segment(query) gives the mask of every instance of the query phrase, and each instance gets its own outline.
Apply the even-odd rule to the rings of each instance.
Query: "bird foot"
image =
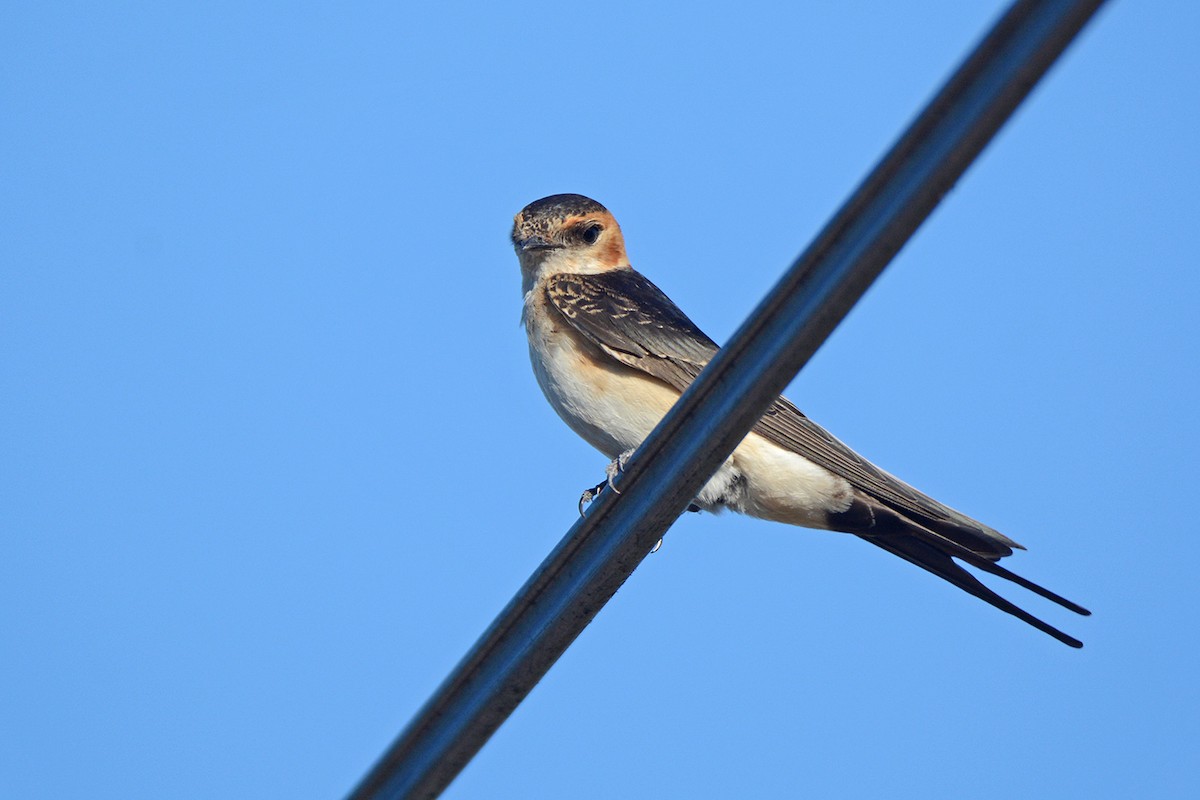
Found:
[[[585,506],[591,503],[608,484],[607,480],[593,487],[585,490],[581,495],[579,501],[578,508],[580,516],[583,516]]]
[[[687,512],[697,513],[703,510],[701,507],[694,503],[690,503],[686,509]],[[650,552],[650,554],[657,553],[663,545],[664,539],[660,538],[653,547]]]
[[[606,470],[608,488],[612,489],[615,494],[621,494],[620,490],[616,488],[615,481],[617,476],[623,473],[625,466],[635,450],[632,448],[623,452],[607,465]]]
[[[589,504],[606,488],[610,489],[616,494],[622,494],[615,484],[616,477],[622,473],[626,464],[633,453],[635,449],[629,449],[621,454],[606,466],[606,479],[596,486],[586,490],[581,494],[578,506],[579,512],[582,517],[585,506]]]

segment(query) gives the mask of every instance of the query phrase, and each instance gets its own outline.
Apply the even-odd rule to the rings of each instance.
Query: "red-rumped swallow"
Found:
[[[570,428],[611,459],[609,481],[719,349],[661,290],[630,266],[618,221],[601,205],[582,195],[562,194],[534,201],[515,216],[512,240],[520,262],[524,297],[523,317],[535,376],[549,403]],[[851,533],[921,567],[1075,648],[1083,644],[994,593],[954,559],[1007,579],[1082,615],[1091,612],[996,564],[1021,546],[1006,536],[938,502],[871,464],[809,419],[786,398],[780,397],[697,495],[693,506],[710,511],[725,509],[793,525]]]

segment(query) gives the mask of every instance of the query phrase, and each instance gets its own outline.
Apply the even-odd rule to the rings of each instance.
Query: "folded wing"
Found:
[[[787,399],[780,396],[752,431],[845,479],[856,491],[856,498],[872,513],[855,515],[855,519],[881,520],[881,524],[868,528],[848,526],[841,528],[917,565],[1072,646],[1082,644],[995,594],[952,559],[959,559],[1025,587],[1077,613],[1088,614],[1085,609],[993,563],[1021,546],[1002,534],[934,500],[867,461],[807,417]],[[615,359],[684,391],[719,349],[660,289],[634,269],[620,269],[598,274],[565,274],[553,276],[545,283],[548,300],[579,333]]]

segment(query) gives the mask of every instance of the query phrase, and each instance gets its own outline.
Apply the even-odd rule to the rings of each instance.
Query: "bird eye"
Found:
[[[594,244],[598,239],[603,229],[601,225],[597,224],[592,224],[583,229],[580,235],[582,241],[589,245]]]

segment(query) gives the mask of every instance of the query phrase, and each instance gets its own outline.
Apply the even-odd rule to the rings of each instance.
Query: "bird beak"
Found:
[[[560,246],[540,236],[531,236],[529,237],[515,240],[515,244],[518,250],[525,252],[554,249]]]

